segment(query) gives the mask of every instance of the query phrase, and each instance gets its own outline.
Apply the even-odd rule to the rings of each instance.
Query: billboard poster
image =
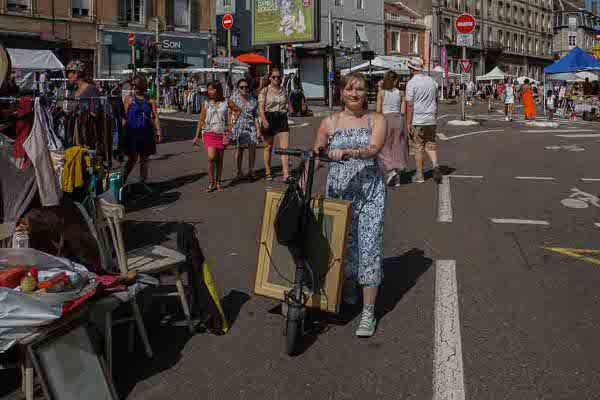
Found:
[[[226,14],[234,14],[236,9],[236,0],[216,0],[216,15],[218,16]]]
[[[319,40],[319,13],[318,0],[252,0],[252,45],[286,44],[315,42]]]

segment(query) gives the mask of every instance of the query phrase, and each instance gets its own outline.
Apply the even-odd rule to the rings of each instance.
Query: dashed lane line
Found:
[[[434,334],[435,332],[434,354],[433,400],[465,400],[465,390],[460,322],[455,260],[437,260],[436,264]]]
[[[480,175],[456,175],[452,174],[454,175],[447,175],[451,178],[470,179],[483,179],[484,177]]]
[[[445,138],[440,137],[440,139],[445,140],[451,140],[463,137],[475,135],[479,134],[497,132],[503,131],[506,129],[492,129],[488,130],[485,130],[456,135],[448,137],[444,135]]]
[[[572,134],[570,135],[555,135],[556,137],[573,138],[595,138],[600,137],[600,134]]]
[[[514,178],[518,180],[535,180],[548,181],[552,181],[556,179],[553,177],[544,177],[526,176],[518,176]]]
[[[522,133],[568,133],[589,132],[593,132],[597,130],[591,129],[577,129],[579,128],[571,129],[555,129],[550,128],[546,129],[542,129],[524,130],[519,131]]]
[[[452,204],[450,186],[450,180],[448,176],[444,176],[441,183],[437,185],[438,189],[438,215],[437,222],[453,222],[453,217]]]
[[[551,224],[550,223],[546,221],[536,220],[514,219],[513,219],[512,219],[491,218],[491,222],[498,224],[515,224],[536,225],[541,225],[548,226]]]
[[[600,178],[580,178],[581,181],[586,182],[600,182]]]

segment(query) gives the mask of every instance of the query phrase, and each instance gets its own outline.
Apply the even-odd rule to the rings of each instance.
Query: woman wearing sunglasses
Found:
[[[264,150],[264,159],[266,175],[265,180],[272,180],[273,176],[271,168],[271,162],[273,145],[275,136],[279,136],[279,147],[284,149],[288,148],[289,142],[289,129],[287,115],[288,98],[285,90],[282,85],[282,76],[281,71],[277,68],[271,69],[271,83],[259,93],[259,111],[262,124],[262,133],[258,134],[263,136],[266,144]],[[289,171],[288,156],[281,156],[283,172],[283,179],[286,180],[289,176]]]
[[[255,179],[254,171],[256,155],[256,146],[259,142],[257,134],[259,130],[257,115],[257,102],[250,94],[250,88],[248,80],[244,79],[240,79],[237,84],[238,93],[233,96],[231,100],[237,105],[240,110],[234,117],[236,121],[232,131],[232,138],[237,147],[235,158],[236,158],[237,172],[236,179],[239,180],[243,178],[242,168],[244,152],[244,148],[248,146],[248,174],[245,176],[250,179]]]

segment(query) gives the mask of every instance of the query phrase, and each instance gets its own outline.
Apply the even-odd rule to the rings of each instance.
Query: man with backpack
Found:
[[[154,99],[147,99],[146,92],[148,88],[148,83],[145,77],[138,75],[132,81],[133,94],[125,99],[124,105],[126,118],[123,119],[123,125],[125,128],[125,149],[128,159],[125,168],[125,173],[123,179],[124,184],[138,160],[140,164],[140,175],[142,183],[147,191],[153,192],[146,184],[148,173],[148,157],[156,153],[156,143],[160,143],[162,137],[156,103]]]

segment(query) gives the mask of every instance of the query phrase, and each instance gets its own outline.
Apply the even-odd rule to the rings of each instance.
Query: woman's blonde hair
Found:
[[[366,78],[363,74],[356,72],[352,72],[344,77],[342,80],[341,95],[343,106],[345,109],[345,104],[343,96],[343,92],[348,86],[352,85],[357,81],[365,87],[365,91],[368,92],[368,86],[368,82]],[[363,108],[366,109],[368,108],[368,94],[367,92],[365,96],[365,100],[363,103]]]

